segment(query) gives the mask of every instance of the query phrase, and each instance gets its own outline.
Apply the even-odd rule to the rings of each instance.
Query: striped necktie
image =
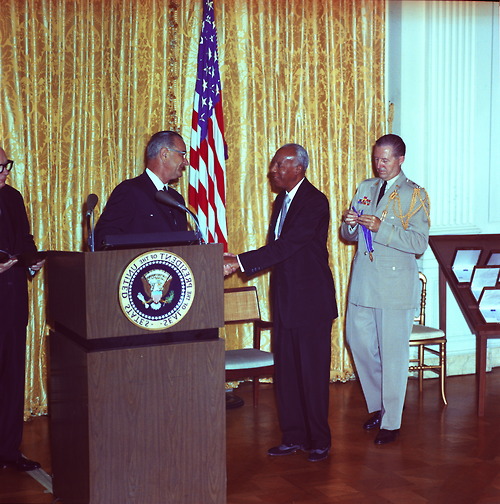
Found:
[[[289,206],[291,201],[290,196],[286,193],[283,203],[281,211],[281,214],[279,223],[277,236],[279,237],[281,233],[284,223]]]

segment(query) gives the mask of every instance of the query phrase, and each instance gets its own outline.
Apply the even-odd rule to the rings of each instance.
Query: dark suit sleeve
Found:
[[[134,200],[133,190],[128,183],[121,183],[113,190],[99,219],[95,229],[95,242],[98,248],[106,236],[112,235],[125,234],[130,227],[135,211],[136,204]]]
[[[7,185],[2,190],[0,205],[0,211],[4,213],[5,225],[10,227],[10,231],[2,233],[4,236],[0,237],[0,249],[4,249],[8,251],[12,254],[32,254],[37,250],[32,236],[23,198],[20,192]],[[3,240],[8,240],[8,242],[4,242]]]
[[[304,247],[315,247],[318,241],[318,234],[320,242],[325,242],[328,233],[329,217],[329,206],[327,198],[318,191],[309,196],[301,201],[294,198],[290,207],[281,236],[276,240],[272,239],[274,231],[272,227],[276,219],[272,219],[269,234],[269,240],[266,245],[256,250],[243,253],[238,256],[246,274],[250,275],[280,263],[295,255]]]
[[[160,203],[155,199],[156,189],[146,173],[134,179],[125,180],[114,189],[98,222],[95,229],[95,238],[96,248],[101,249],[106,236],[129,234],[166,233],[187,230],[187,218],[185,212]],[[169,189],[173,197],[184,205],[184,198],[173,189]]]
[[[335,298],[335,291],[333,279],[329,264],[329,257],[327,245],[330,217],[327,197],[306,180],[297,192],[289,208],[280,237],[274,241],[274,227],[282,198],[277,198],[272,216],[268,242],[264,247],[238,255],[246,275],[251,275],[272,266],[270,282],[273,304],[273,318],[278,317],[286,327],[296,327],[305,326],[319,320],[331,320],[338,316]]]
[[[19,192],[19,204],[20,222],[19,245],[19,249],[22,254],[31,254],[36,252],[37,250],[36,246],[34,242],[33,236],[30,232],[30,226],[27,215],[25,207],[24,202]]]
[[[28,301],[27,278],[28,269],[22,260],[11,268],[0,274],[0,310],[2,321],[10,327],[25,327],[28,321]],[[37,251],[33,238],[30,232],[30,227],[22,195],[16,190],[7,185],[1,189],[2,202],[0,206],[3,214],[4,224],[10,226],[8,236],[2,236],[8,241],[0,244],[12,254],[32,254]]]

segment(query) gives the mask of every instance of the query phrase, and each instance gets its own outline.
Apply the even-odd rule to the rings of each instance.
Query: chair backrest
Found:
[[[256,286],[252,286],[250,287],[224,289],[224,317],[225,323],[239,323],[250,322],[261,319]]]
[[[426,289],[427,279],[425,275],[421,272],[419,272],[419,279],[421,284],[420,307],[418,314],[417,313],[413,321],[421,325],[425,325],[426,298]]]

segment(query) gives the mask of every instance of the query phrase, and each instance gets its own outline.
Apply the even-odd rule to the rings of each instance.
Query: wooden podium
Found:
[[[222,504],[226,502],[224,359],[224,342],[218,336],[218,328],[223,326],[223,251],[221,245],[194,245],[148,249],[134,249],[87,253],[49,252],[47,268],[48,286],[48,316],[52,329],[50,335],[50,397],[51,441],[54,495],[64,504]],[[161,329],[149,330],[128,318],[119,303],[120,289],[128,268],[138,258],[161,254],[161,249],[179,260],[179,264],[187,265],[194,281],[194,293],[189,309],[176,324]]]
[[[500,323],[486,323],[480,312],[478,304],[472,293],[468,282],[459,283],[452,269],[455,256],[457,249],[480,249],[481,251],[477,266],[484,266],[489,256],[492,251],[500,251],[500,234],[485,234],[483,235],[453,235],[431,236],[429,240],[430,245],[439,264],[439,312],[440,328],[446,332],[446,284],[448,284],[471,330],[476,336],[476,372],[478,396],[478,416],[484,416],[485,406],[486,375],[487,343],[488,339],[500,338]]]

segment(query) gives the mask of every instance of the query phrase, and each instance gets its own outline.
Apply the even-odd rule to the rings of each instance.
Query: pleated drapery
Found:
[[[97,219],[112,189],[121,181],[142,172],[145,143],[155,131],[178,128],[188,145],[202,10],[202,0],[3,0],[0,21],[0,143],[16,164],[9,180],[24,196],[36,242],[41,249],[85,251],[84,203],[89,192],[98,194]],[[311,162],[306,176],[329,197],[332,218],[329,248],[341,315],[332,328],[332,380],[350,379],[353,370],[344,343],[344,312],[353,247],[340,241],[338,231],[341,216],[360,180],[371,174],[370,154],[375,138],[387,132],[384,90],[385,1],[331,0],[215,0],[227,145],[227,203],[229,251],[237,253],[264,245],[273,195],[266,176],[272,154],[284,143],[299,142],[309,151]],[[47,412],[47,350],[48,328],[45,321],[45,286],[42,272],[30,284],[31,319],[28,329],[26,416]],[[224,281],[228,288],[249,283],[257,286],[264,318],[269,317],[268,278],[267,272],[250,280],[236,275]],[[235,348],[250,339],[249,331],[232,328],[226,332],[227,348]],[[187,196],[187,173],[177,188]]]

